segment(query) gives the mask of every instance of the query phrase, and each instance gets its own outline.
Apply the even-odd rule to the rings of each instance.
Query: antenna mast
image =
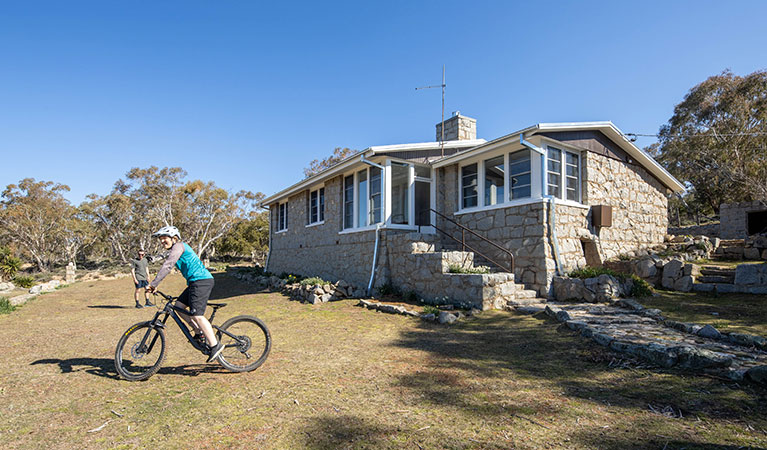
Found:
[[[440,140],[441,156],[444,157],[444,122],[445,100],[445,90],[446,86],[445,79],[445,65],[443,65],[442,78],[442,85],[434,85],[415,88],[417,90],[435,88],[441,87],[442,93],[442,101],[441,122],[440,127],[441,133]]]

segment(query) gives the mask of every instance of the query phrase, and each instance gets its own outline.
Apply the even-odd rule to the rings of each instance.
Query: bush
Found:
[[[24,288],[30,288],[35,284],[35,280],[34,277],[30,276],[15,276],[12,281],[15,285]]]
[[[12,279],[17,273],[21,266],[21,260],[13,256],[10,250],[6,247],[0,246],[0,280],[5,279]]]
[[[455,265],[451,264],[448,268],[449,273],[474,274],[486,274],[490,272],[489,268],[484,266],[480,266],[472,268],[465,268],[459,265]]]
[[[312,285],[310,286],[319,285],[332,284],[318,277],[311,277],[309,278],[304,279],[299,283],[302,285]]]
[[[389,295],[394,296],[401,296],[402,294],[401,290],[395,286],[389,281],[381,286],[377,290],[380,296],[385,296]]]
[[[653,296],[652,295],[654,291],[651,285],[646,281],[636,275],[632,274],[631,279],[633,284],[630,296],[638,298]]]
[[[5,297],[0,297],[0,314],[8,314],[16,309],[16,307],[10,304],[10,301]]]
[[[437,307],[430,305],[425,305],[423,309],[423,313],[426,314],[435,314],[435,316],[439,316],[440,312],[440,311]]]
[[[594,278],[604,274],[612,276],[620,280],[621,281],[625,281],[628,275],[623,273],[617,272],[611,269],[602,267],[586,267],[574,270],[568,274],[569,277],[574,278],[585,279],[590,278]]]

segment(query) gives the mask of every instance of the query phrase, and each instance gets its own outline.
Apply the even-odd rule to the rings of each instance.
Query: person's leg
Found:
[[[140,289],[137,284],[136,287],[134,291],[134,295],[135,305],[137,308],[141,308],[141,305],[139,301],[139,293]]]
[[[214,279],[204,279],[190,283],[189,288],[189,296],[190,312],[193,320],[202,331],[210,347],[209,357],[207,362],[211,362],[216,359],[223,349],[223,347],[216,337],[214,330],[209,321],[204,315],[208,299],[214,285]]]
[[[196,323],[192,319],[189,314],[184,313],[179,311],[176,311],[179,316],[192,328],[195,334],[199,334],[203,332]],[[190,287],[187,287],[182,293],[179,297],[177,302],[188,308],[191,308],[189,294]]]
[[[192,316],[191,319],[202,332],[204,335],[210,347],[215,347],[218,342],[213,329],[210,323],[206,317],[202,316]]]
[[[154,306],[154,304],[150,301],[149,294],[149,293],[146,288],[148,286],[148,282],[144,281],[142,284],[142,288],[144,291],[145,305],[148,306]]]

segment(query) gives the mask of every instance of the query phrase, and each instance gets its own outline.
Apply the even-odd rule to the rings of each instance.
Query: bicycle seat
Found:
[[[214,310],[227,306],[227,303],[207,303],[207,306],[213,308]]]

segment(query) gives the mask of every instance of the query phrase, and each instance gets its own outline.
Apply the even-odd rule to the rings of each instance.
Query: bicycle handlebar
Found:
[[[170,301],[175,300],[176,298],[169,295],[163,293],[163,292],[156,290],[151,293],[154,295],[159,295],[165,299],[165,300]]]

